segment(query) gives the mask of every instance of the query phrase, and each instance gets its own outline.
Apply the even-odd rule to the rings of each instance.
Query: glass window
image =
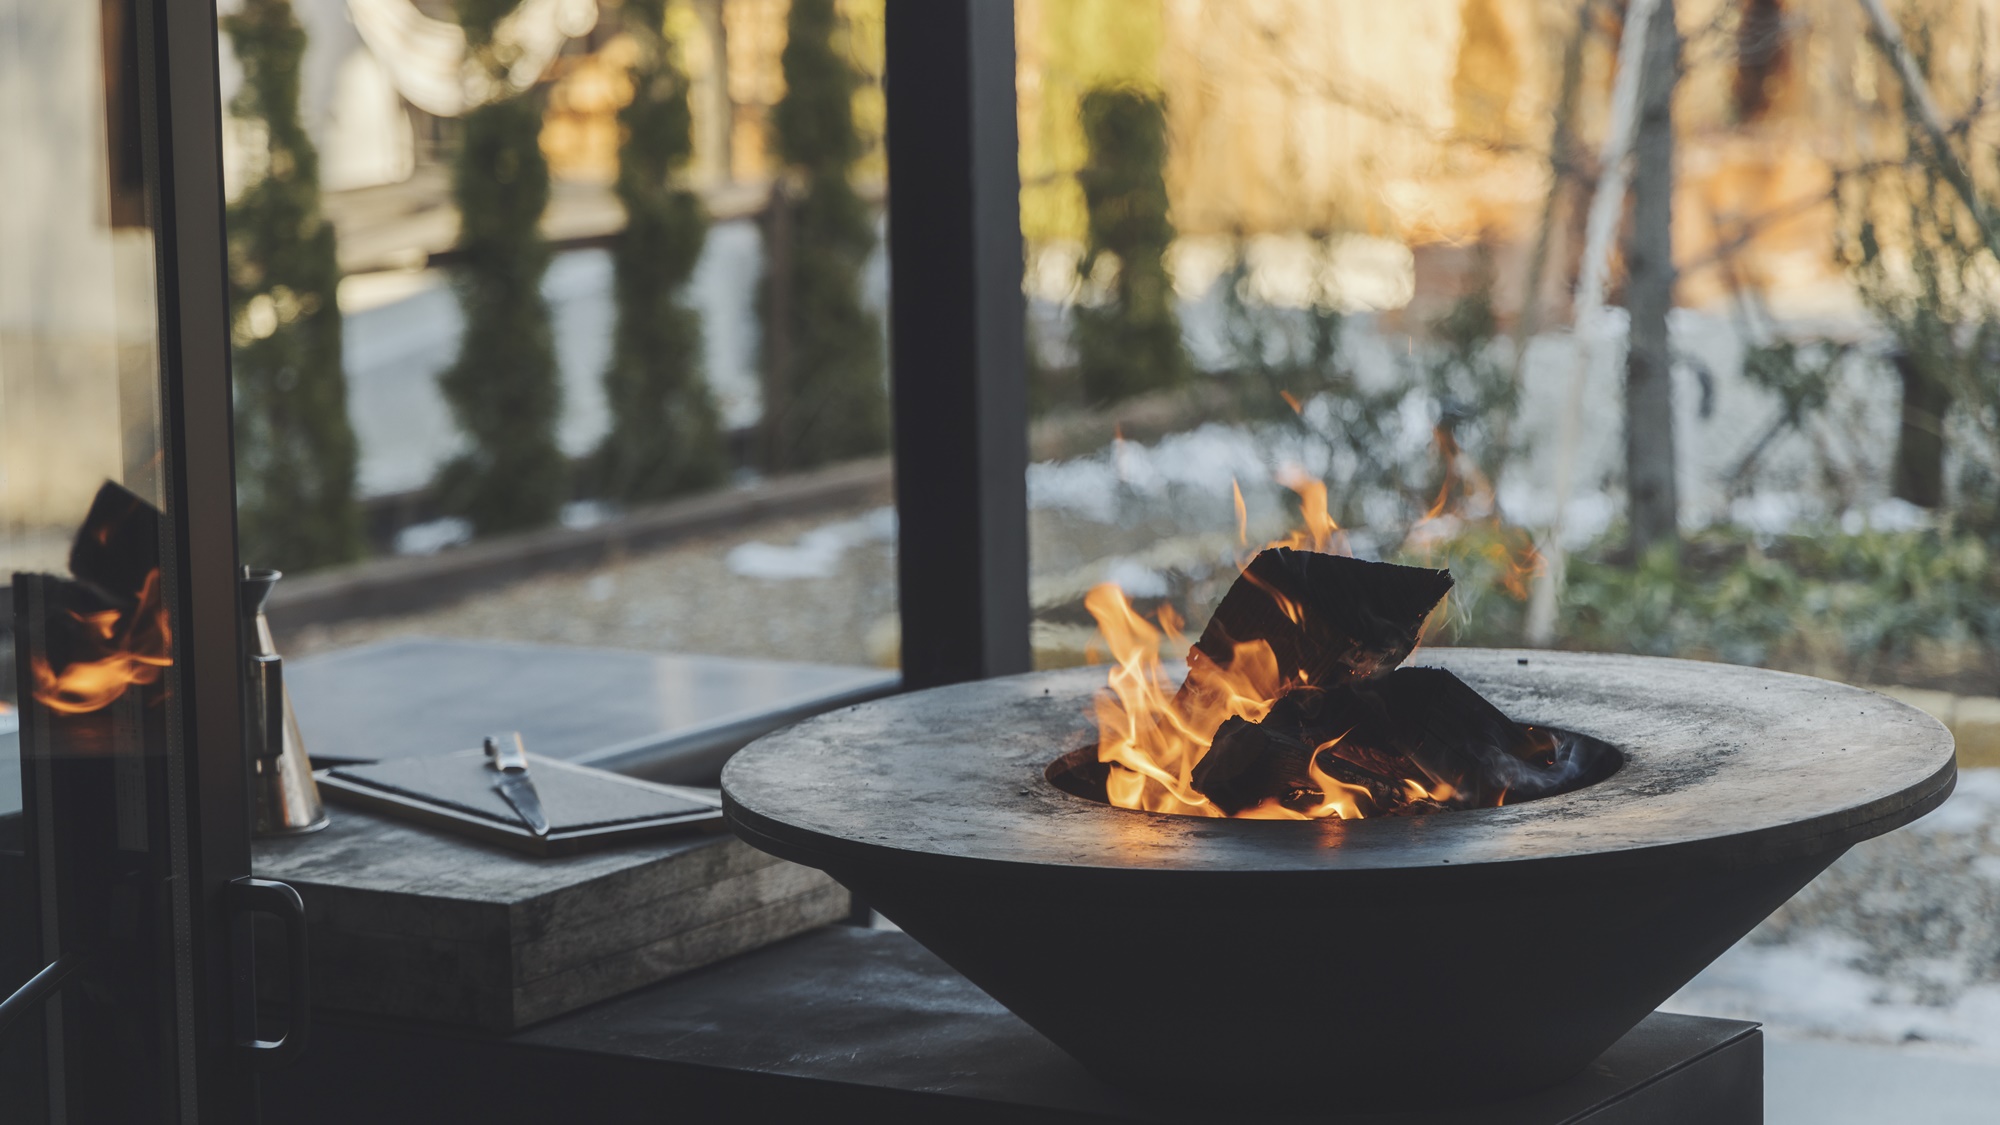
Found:
[[[351,681],[330,671],[427,653],[445,662],[490,660],[526,642],[543,670],[590,664],[589,647],[657,657],[662,729],[887,689],[898,655],[886,372],[882,0],[672,0],[456,5],[370,0],[338,5],[242,0],[223,24],[231,263],[235,278],[239,495],[244,561],[285,570],[270,603],[310,750],[320,758],[370,757],[362,735],[339,725]],[[537,748],[575,757],[641,737],[628,729],[551,744],[556,725],[509,713]],[[422,706],[421,682],[383,707]]]
[[[185,1011],[191,984],[189,959],[164,956],[189,909],[188,858],[171,846],[186,764],[181,737],[183,692],[173,523],[163,517],[166,462],[152,208],[140,106],[142,34],[134,6],[114,0],[0,1],[0,82],[6,89],[0,144],[9,155],[0,178],[0,986],[10,992],[47,966],[66,976],[59,991],[0,1037],[0,1118],[33,1121],[52,1111],[74,1120],[178,1120],[177,1011]]]

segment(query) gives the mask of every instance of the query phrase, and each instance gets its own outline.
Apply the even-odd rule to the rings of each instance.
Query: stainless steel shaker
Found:
[[[264,606],[281,571],[244,567],[240,583],[246,674],[245,739],[251,758],[255,811],[254,835],[261,837],[302,834],[325,827],[328,820],[283,678],[281,657],[277,654]]]

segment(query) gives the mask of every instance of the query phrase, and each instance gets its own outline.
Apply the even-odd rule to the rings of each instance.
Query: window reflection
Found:
[[[164,959],[174,910],[186,908],[186,861],[167,847],[170,779],[181,769],[172,533],[162,515],[164,454],[152,219],[139,60],[151,56],[134,4],[121,0],[22,3],[0,3],[0,74],[7,90],[0,144],[10,155],[0,181],[0,574],[6,580],[0,630],[0,956],[0,986],[10,990],[50,963],[73,971],[63,989],[0,1041],[0,1116],[28,1120],[57,1105],[77,1119],[149,1119],[166,1114],[173,1098],[173,1036],[160,1033],[172,997],[190,982]],[[109,1076],[90,1061],[116,1058],[120,1065]]]

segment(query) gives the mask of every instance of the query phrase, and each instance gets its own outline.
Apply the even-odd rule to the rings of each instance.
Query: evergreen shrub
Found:
[[[364,552],[363,526],[354,491],[359,447],[347,413],[334,230],[321,214],[317,154],[299,116],[300,67],[307,40],[288,0],[248,0],[221,21],[243,70],[243,84],[230,109],[237,118],[261,125],[261,147],[251,155],[260,174],[227,210],[229,286],[232,323],[239,531],[244,559],[256,565],[301,571],[353,560]]]
[[[709,224],[700,197],[674,179],[693,155],[688,81],[662,32],[667,0],[624,0],[624,29],[638,45],[638,57],[629,72],[634,97],[618,114],[622,132],[616,189],[628,221],[613,249],[617,315],[612,357],[602,380],[611,417],[609,429],[590,464],[590,484],[597,495],[628,502],[658,499],[713,486],[722,480],[727,469],[716,408],[702,368],[702,322],[681,298],[701,254]]]
[[[1086,162],[1078,175],[1087,208],[1087,243],[1078,267],[1093,298],[1078,304],[1072,313],[1072,330],[1083,393],[1092,403],[1105,403],[1182,384],[1190,374],[1165,257],[1174,237],[1163,170],[1167,153],[1166,114],[1161,99],[1128,87],[1094,88],[1081,99],[1080,113],[1087,149]]]
[[[888,447],[889,423],[881,321],[861,301],[862,270],[876,242],[872,216],[850,181],[850,171],[863,150],[851,107],[861,76],[835,45],[841,29],[833,0],[793,0],[788,17],[788,40],[780,61],[788,90],[773,111],[774,147],[786,171],[774,193],[772,212],[766,224],[767,283],[760,298],[765,370],[764,459],[769,470],[797,469],[881,452]]]
[[[442,508],[469,520],[478,535],[533,528],[554,521],[569,494],[568,463],[556,440],[563,398],[549,311],[540,289],[550,252],[537,227],[550,195],[550,176],[539,143],[542,119],[540,97],[508,93],[468,111],[453,168],[453,190],[462,223],[454,282],[463,313],[463,334],[457,361],[440,376],[440,386],[469,447],[445,467],[436,485]],[[457,0],[457,12],[471,52],[497,78],[503,73],[492,44],[494,27],[515,7],[515,0]]]

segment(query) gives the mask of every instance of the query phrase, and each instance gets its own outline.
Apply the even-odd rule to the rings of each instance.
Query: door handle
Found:
[[[0,1034],[4,1034],[11,1025],[29,1012],[37,1009],[55,994],[62,984],[91,958],[88,953],[70,953],[63,955],[39,971],[20,987],[0,1000]]]
[[[289,1064],[304,1050],[311,1017],[307,944],[307,924],[302,897],[288,883],[243,876],[228,883],[229,904],[232,914],[262,913],[276,917],[284,924],[289,1018],[285,1033],[276,1040],[257,1039],[254,1023],[254,994],[250,1001],[251,1025],[243,1031],[237,1045],[250,1052],[259,1069],[274,1069]]]

